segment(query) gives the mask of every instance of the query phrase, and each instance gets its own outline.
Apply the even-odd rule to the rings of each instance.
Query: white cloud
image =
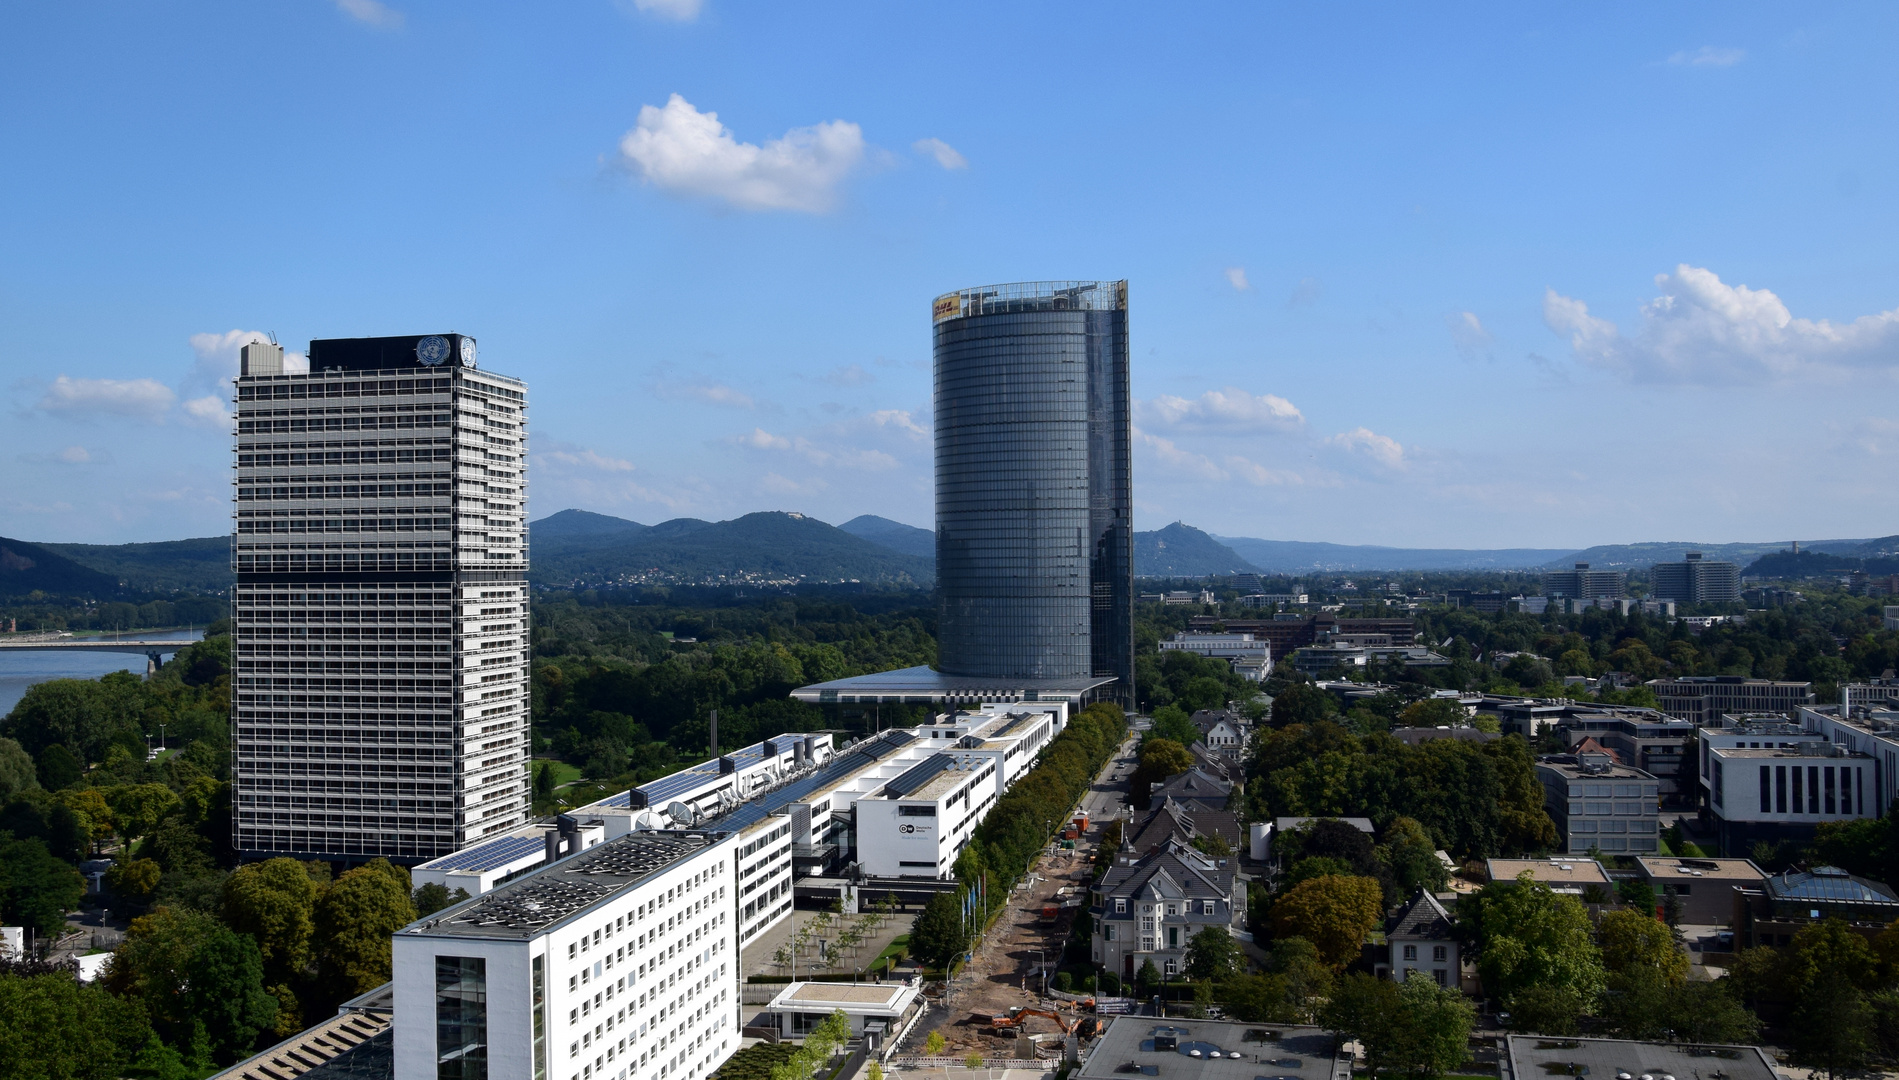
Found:
[[[1306,483],[1305,478],[1295,472],[1271,469],[1238,455],[1231,455],[1224,459],[1224,465],[1239,479],[1256,487],[1296,485]]]
[[[630,461],[606,456],[587,448],[537,450],[534,455],[537,463],[552,465],[563,465],[578,469],[605,472],[632,472],[636,468]]]
[[[822,479],[812,478],[802,481],[792,479],[776,472],[768,472],[759,478],[759,488],[766,493],[784,495],[811,495],[822,491],[828,486]]]
[[[1493,336],[1475,313],[1467,311],[1449,313],[1445,318],[1454,345],[1460,354],[1468,358],[1474,359],[1482,356],[1493,342]]]
[[[839,184],[863,161],[865,146],[859,125],[840,120],[792,130],[762,146],[737,141],[714,112],[701,112],[676,93],[664,107],[642,106],[636,127],[623,138],[619,147],[627,162],[647,181],[674,193],[718,199],[744,210],[780,209],[817,213],[832,208]]]
[[[673,400],[695,400],[721,406],[749,410],[754,408],[756,403],[750,395],[717,380],[701,380],[689,382],[674,382],[662,380],[652,385],[653,392],[660,397]]]
[[[683,22],[696,20],[703,6],[702,0],[632,0],[632,7],[640,13]]]
[[[739,438],[740,444],[756,449],[767,450],[788,450],[792,448],[792,442],[788,439],[770,433],[761,428],[755,428],[752,432]]]
[[[1380,435],[1364,427],[1332,436],[1327,442],[1351,453],[1364,455],[1384,465],[1394,468],[1402,468],[1405,463],[1405,450],[1399,442],[1386,436]]]
[[[1147,448],[1164,472],[1199,480],[1219,482],[1227,479],[1227,473],[1211,459],[1195,452],[1183,449],[1171,440],[1151,434],[1136,428],[1134,434],[1137,443]]]
[[[235,329],[219,333],[198,333],[190,336],[189,343],[197,358],[189,383],[219,386],[225,385],[239,374],[241,349],[246,344],[269,341],[269,335],[262,332]],[[300,353],[285,351],[285,373],[301,373],[309,371],[307,357]]]
[[[59,461],[70,464],[80,464],[87,463],[93,460],[93,456],[84,446],[74,445],[63,449],[55,455]]]
[[[56,378],[38,403],[39,408],[46,411],[80,417],[99,414],[158,420],[168,411],[175,400],[173,390],[148,377],[134,380],[76,379],[62,375]]]
[[[1254,395],[1242,389],[1227,387],[1220,390],[1208,391],[1195,400],[1165,394],[1137,405],[1137,412],[1143,422],[1164,427],[1253,432],[1296,430],[1304,425],[1304,416],[1288,399],[1269,394]]]
[[[231,418],[226,409],[226,401],[221,397],[212,395],[186,400],[181,407],[187,422],[203,426],[222,428],[228,426]]]
[[[1679,51],[1668,57],[1667,64],[1678,66],[1709,67],[1728,67],[1739,63],[1746,57],[1746,51],[1740,48],[1708,46],[1703,46],[1698,49],[1687,51]]]
[[[893,428],[917,438],[929,437],[930,431],[915,420],[910,412],[903,410],[888,409],[871,412],[866,419],[879,428]]]
[[[336,7],[345,14],[356,21],[373,28],[392,31],[401,29],[405,22],[405,15],[376,0],[335,0]]]
[[[918,140],[913,143],[913,149],[920,154],[933,158],[940,167],[946,170],[962,170],[968,168],[967,158],[948,144],[939,139],[932,137]]]
[[[1578,360],[1637,381],[1730,383],[1755,382],[1827,375],[1838,377],[1855,368],[1899,373],[1899,307],[1846,323],[1795,318],[1774,292],[1723,283],[1713,271],[1681,264],[1673,274],[1656,275],[1656,285],[1664,293],[1641,307],[1639,329],[1626,338],[1613,322],[1590,314],[1585,302],[1547,290],[1543,317],[1552,330],[1568,336]]]
[[[1244,267],[1234,266],[1226,269],[1224,273],[1227,279],[1234,290],[1242,292],[1251,290],[1251,286],[1247,278]]]
[[[895,457],[880,450],[843,446],[824,446],[802,436],[787,437],[774,434],[760,428],[754,428],[752,432],[737,438],[738,445],[756,450],[776,452],[791,452],[818,466],[825,467],[833,466],[859,470],[880,471],[897,468],[899,464]]]

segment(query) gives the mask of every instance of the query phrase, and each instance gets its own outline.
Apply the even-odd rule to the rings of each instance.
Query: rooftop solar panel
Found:
[[[531,852],[545,850],[545,839],[539,835],[527,837],[505,837],[479,844],[433,861],[428,865],[434,869],[468,872],[480,872],[490,870],[516,860]]]
[[[885,786],[884,793],[887,798],[904,798],[920,789],[932,779],[954,765],[954,759],[945,754],[936,754],[906,771]]]
[[[716,761],[681,771],[640,786],[638,790],[645,795],[649,806],[662,806],[686,792],[711,780],[716,780],[720,775]]]

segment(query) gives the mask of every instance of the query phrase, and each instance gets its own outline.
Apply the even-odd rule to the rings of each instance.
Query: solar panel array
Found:
[[[636,789],[645,796],[649,806],[662,807],[668,802],[710,780],[716,780],[720,774],[718,764],[714,761],[681,771],[640,786]]]
[[[450,871],[477,872],[491,870],[534,852],[545,852],[545,841],[542,835],[526,837],[505,837],[479,844],[436,860],[429,864],[430,868]]]
[[[899,751],[916,740],[916,736],[909,731],[891,730],[873,738],[860,741],[848,750],[835,755],[820,769],[758,796],[723,815],[709,819],[700,827],[730,830],[742,829],[780,812],[787,806],[852,775]]]
[[[493,892],[446,921],[452,925],[530,931],[549,925],[669,865],[712,842],[703,835],[632,833],[588,850]]]
[[[884,794],[886,798],[905,798],[920,789],[937,776],[953,766],[955,760],[948,755],[938,753],[911,768],[885,785]]]

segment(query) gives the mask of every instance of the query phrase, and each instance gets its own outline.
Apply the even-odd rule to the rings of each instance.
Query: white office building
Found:
[[[1188,651],[1206,657],[1226,660],[1236,673],[1253,682],[1263,681],[1272,671],[1270,642],[1251,633],[1219,633],[1184,631],[1175,633],[1172,639],[1160,641],[1159,648],[1163,651]],[[1390,644],[1388,635],[1381,644]]]
[[[598,1080],[697,1080],[710,1074],[737,1047],[738,953],[734,848],[737,832],[678,831],[624,835],[402,929],[393,937],[394,1003],[394,1076],[456,1080]]]
[[[529,813],[527,708],[526,397],[521,381],[476,369],[474,339],[451,335],[312,341],[307,370],[287,370],[282,348],[265,342],[246,345],[236,389],[232,714],[235,847],[246,860],[271,856],[419,863],[524,825]]]

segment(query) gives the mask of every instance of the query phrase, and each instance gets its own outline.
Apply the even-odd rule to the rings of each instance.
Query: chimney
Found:
[[[718,713],[717,709],[710,710],[709,722],[710,754],[715,757],[719,756],[718,727]]]

